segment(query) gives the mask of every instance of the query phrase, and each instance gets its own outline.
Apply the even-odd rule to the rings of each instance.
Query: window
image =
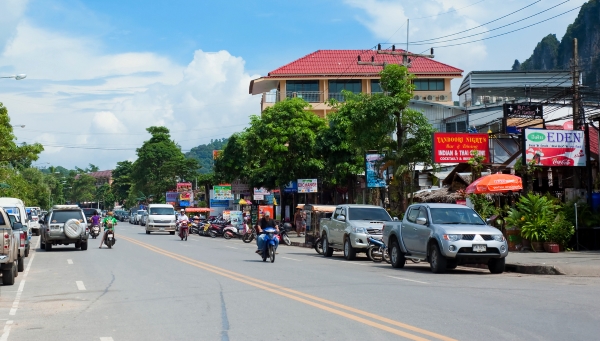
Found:
[[[349,209],[349,216],[347,216],[347,219],[352,220],[359,220],[380,221],[391,221],[389,214],[384,209],[380,208],[361,208],[353,207]]]
[[[319,80],[287,80],[286,83],[286,97],[290,98],[293,97],[303,98],[305,100],[309,102],[321,102],[321,98],[319,90]]]
[[[334,214],[333,219],[336,219],[336,221],[338,217],[341,213],[341,208],[337,208]]]
[[[432,219],[434,224],[458,224],[481,225],[486,225],[483,221],[475,211],[469,208],[431,208],[431,213]]]
[[[380,80],[376,79],[372,79],[371,82],[371,93],[379,93],[383,92],[383,91],[380,84]]]
[[[150,215],[174,215],[175,213],[173,208],[167,207],[156,207],[154,208],[150,208]]]
[[[422,207],[419,211],[418,217],[416,218],[423,218],[427,220],[428,220],[426,209]]]
[[[328,85],[329,83],[329,99],[334,98],[339,101],[343,101],[345,100],[342,94],[341,95],[342,90],[346,90],[354,93],[358,93],[362,92],[362,80],[329,80]]]
[[[415,91],[441,91],[445,90],[444,80],[442,79],[415,79],[413,82],[415,86]]]
[[[64,223],[69,220],[72,219],[83,221],[83,216],[81,211],[79,210],[74,210],[72,211],[54,211],[51,218],[51,223]]]
[[[407,219],[408,221],[412,222],[416,222],[416,219],[419,213],[419,208],[417,207],[413,208],[411,208],[408,214]]]
[[[456,122],[446,123],[446,128],[445,132],[467,132],[467,126],[466,122],[462,121],[458,122]]]

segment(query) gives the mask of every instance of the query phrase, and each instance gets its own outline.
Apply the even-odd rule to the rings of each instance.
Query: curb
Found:
[[[555,266],[543,265],[524,264],[514,263],[506,263],[505,266],[505,271],[516,273],[528,274],[537,275],[567,275],[565,273]],[[465,264],[464,267],[467,267],[483,269],[488,269],[487,265],[473,264]]]
[[[312,248],[312,244],[308,243],[291,242],[291,245],[289,246],[303,247],[308,248]]]

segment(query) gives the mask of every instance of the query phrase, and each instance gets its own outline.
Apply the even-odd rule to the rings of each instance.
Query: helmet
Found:
[[[183,213],[186,211],[184,209],[180,209],[180,212]]]
[[[106,214],[109,216],[113,216],[113,212],[111,211],[110,211]]]

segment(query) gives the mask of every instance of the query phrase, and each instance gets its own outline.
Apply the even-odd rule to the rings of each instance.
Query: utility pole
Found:
[[[572,102],[573,118],[573,130],[577,130],[581,129],[582,124],[580,115],[579,114],[579,78],[578,51],[578,43],[577,38],[573,38],[573,58],[571,63],[573,87],[573,98]]]

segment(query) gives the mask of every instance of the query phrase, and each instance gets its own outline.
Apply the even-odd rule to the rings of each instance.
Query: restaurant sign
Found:
[[[525,139],[526,161],[528,163],[534,160],[536,165],[556,167],[557,166],[586,166],[585,146],[584,131],[576,130],[551,130],[525,129]]]
[[[489,153],[488,134],[483,133],[479,134],[473,133],[433,133],[433,163],[464,163],[469,161],[473,156],[472,151],[477,151],[478,155],[485,156],[485,163],[489,162]]]

